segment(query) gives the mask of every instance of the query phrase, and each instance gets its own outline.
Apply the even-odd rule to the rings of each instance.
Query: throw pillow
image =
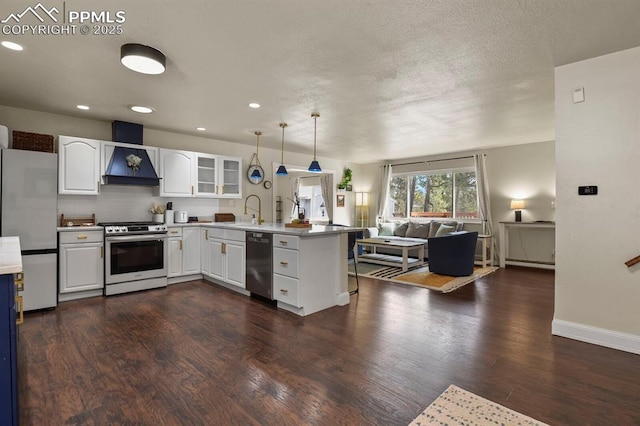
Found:
[[[396,225],[395,229],[393,234],[394,236],[405,237],[409,224],[408,222],[403,222],[405,223],[400,223]]]
[[[429,223],[421,223],[409,222],[407,230],[405,236],[407,237],[427,239],[429,235],[429,231],[430,227]]]
[[[450,226],[443,224],[441,224],[437,232],[436,233],[435,237],[439,237],[447,235],[455,231],[455,227],[454,226]]]
[[[378,224],[379,236],[393,236],[394,234],[395,227],[395,223],[389,222],[383,222]]]
[[[441,222],[435,221],[431,221],[430,224],[429,233],[428,235],[430,238],[435,237],[438,230],[441,225]]]

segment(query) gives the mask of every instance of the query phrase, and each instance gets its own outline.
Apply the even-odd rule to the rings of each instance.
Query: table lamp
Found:
[[[521,210],[525,208],[526,208],[526,204],[524,200],[511,200],[510,205],[510,209],[515,210],[515,222],[521,222],[522,220]]]

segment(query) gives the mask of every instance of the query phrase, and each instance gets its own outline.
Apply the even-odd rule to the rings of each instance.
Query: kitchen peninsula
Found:
[[[245,262],[252,262],[251,251],[247,251],[246,235],[267,234],[271,244],[265,248],[272,256],[273,300],[277,301],[278,307],[302,316],[308,315],[333,306],[342,306],[349,303],[347,259],[348,249],[348,233],[361,229],[347,227],[314,225],[309,228],[291,228],[279,223],[253,224],[249,223],[223,222],[219,223],[200,224],[202,237],[201,244],[202,273],[205,279],[247,295],[251,294],[245,287]],[[183,224],[188,228],[195,224]]]

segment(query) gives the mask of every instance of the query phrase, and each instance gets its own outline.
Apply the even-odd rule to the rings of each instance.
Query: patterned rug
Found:
[[[497,270],[497,267],[475,267],[473,275],[461,277],[453,277],[431,273],[426,266],[403,272],[400,268],[377,265],[365,263],[358,263],[358,275],[397,283],[417,286],[426,288],[444,293],[448,293],[457,289]],[[353,264],[349,264],[349,271],[350,275],[354,275],[354,271]]]
[[[509,426],[513,425],[542,426],[549,426],[543,423],[462,389],[454,385],[451,385],[417,417],[412,422],[409,426],[439,425],[457,426],[455,425],[466,426],[502,425]]]

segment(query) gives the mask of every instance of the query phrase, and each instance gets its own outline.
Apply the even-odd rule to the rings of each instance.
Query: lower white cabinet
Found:
[[[167,274],[168,278],[197,274],[201,274],[200,236],[200,229],[197,227],[170,227],[168,231],[168,263]]]
[[[60,233],[59,258],[59,290],[61,294],[101,289],[104,287],[104,277],[103,272],[104,268],[103,255],[104,257],[103,231],[68,231]]]
[[[246,250],[245,231],[229,230],[217,228],[210,228],[205,231],[207,258],[207,272],[203,269],[203,274],[220,281],[243,288],[245,288],[245,256]]]

